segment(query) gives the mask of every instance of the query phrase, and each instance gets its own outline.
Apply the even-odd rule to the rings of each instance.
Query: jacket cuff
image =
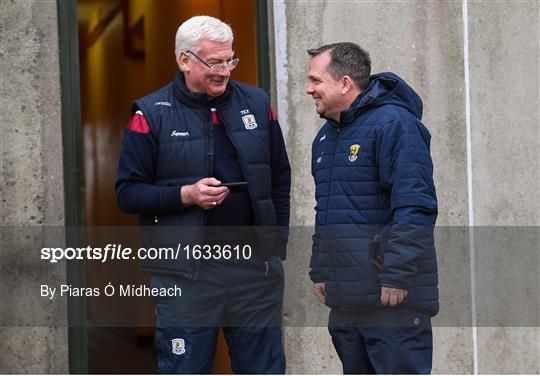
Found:
[[[177,186],[170,187],[163,187],[161,193],[160,198],[160,202],[162,211],[166,213],[177,212],[183,211],[184,207],[181,202],[180,191],[181,187]]]
[[[379,274],[379,285],[387,287],[396,288],[408,290],[410,288],[410,284],[409,281],[399,277],[386,274],[385,274],[381,272]]]
[[[324,278],[322,276],[318,271],[317,269],[311,269],[309,273],[310,278],[313,283],[318,283],[325,282]]]

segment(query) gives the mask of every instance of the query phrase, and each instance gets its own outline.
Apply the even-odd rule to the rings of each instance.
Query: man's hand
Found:
[[[230,192],[228,188],[220,186],[221,182],[214,178],[204,178],[192,185],[183,185],[180,192],[182,204],[185,206],[197,205],[204,209],[211,209],[220,204],[227,197]]]
[[[314,283],[313,287],[313,291],[314,293],[320,301],[321,303],[325,304],[325,299],[326,295],[325,288],[325,283],[323,282],[319,282],[321,283]]]
[[[381,301],[384,306],[388,306],[393,307],[401,303],[408,294],[407,290],[382,286],[381,291]]]

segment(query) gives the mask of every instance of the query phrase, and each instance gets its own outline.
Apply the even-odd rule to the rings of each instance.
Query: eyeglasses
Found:
[[[191,51],[189,51],[189,50],[185,52],[188,53],[192,55],[207,67],[208,67],[211,73],[221,73],[227,68],[232,71],[238,64],[239,62],[239,58],[234,56],[233,57],[232,59],[222,63],[214,64],[209,64],[206,62],[201,58]]]

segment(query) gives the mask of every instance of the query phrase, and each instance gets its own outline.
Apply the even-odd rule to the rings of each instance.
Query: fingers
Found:
[[[388,288],[382,287],[381,292],[381,301],[382,305],[387,306],[389,305],[390,295]]]
[[[190,195],[189,196],[191,200],[188,200],[206,210],[211,209],[222,203],[230,192],[228,188],[220,186],[221,182],[217,179],[212,177],[201,179],[192,186],[190,187],[189,191]]]
[[[398,298],[399,293],[395,292],[391,292],[389,298],[389,306],[392,307],[396,306],[398,304],[399,296]]]
[[[221,181],[212,177],[207,177],[209,178],[204,178],[198,181],[196,184],[200,183],[207,186],[217,186],[221,185]]]
[[[201,206],[205,209],[211,209],[216,207],[222,203],[228,195],[229,191],[226,187],[225,189],[226,191],[220,194],[216,195],[208,195],[203,198],[204,202]]]
[[[227,187],[217,186],[207,185],[202,183],[198,183],[196,184],[200,186],[198,188],[201,194],[209,196],[217,196],[229,191]],[[213,179],[218,182],[220,181]]]
[[[320,302],[324,304],[325,302],[325,294],[321,291],[316,291],[314,292],[317,297],[318,298]]]
[[[321,303],[325,304],[325,299],[326,295],[325,288],[325,284],[323,283],[315,283],[313,287],[313,291]]]
[[[228,188],[224,187],[222,188],[225,188],[225,191],[215,196],[214,201],[215,201],[219,204],[221,204],[229,194],[230,192]]]
[[[206,210],[215,208],[218,205],[216,201],[209,201],[198,205],[200,206],[204,209]]]
[[[407,290],[403,289],[392,288],[388,287],[382,286],[381,291],[381,301],[382,305],[387,306],[394,307],[399,304],[403,302],[404,299],[408,294]]]

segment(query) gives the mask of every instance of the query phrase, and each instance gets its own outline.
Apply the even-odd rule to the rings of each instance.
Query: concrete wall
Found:
[[[478,369],[484,373],[540,373],[540,331],[537,324],[533,328],[528,327],[533,320],[538,323],[540,309],[537,289],[540,284],[538,274],[540,262],[538,251],[540,216],[540,190],[539,43],[539,2],[472,2],[469,8],[469,39],[470,47],[472,175],[475,226],[490,226],[480,228],[475,237],[476,269],[476,291],[479,320],[488,322],[478,322]],[[485,231],[493,232],[498,242],[491,242]],[[518,315],[530,311],[534,316],[529,318]],[[502,322],[499,326],[491,325],[495,322]],[[536,226],[526,230],[525,226]]]
[[[511,231],[504,239],[514,238],[513,225],[530,234],[524,226],[539,226],[539,192],[538,27],[538,2],[473,2],[467,7],[468,29],[464,28],[462,3],[456,2],[345,2],[329,1],[276,1],[268,5],[273,12],[275,63],[273,70],[278,111],[285,132],[294,173],[292,225],[307,226],[313,225],[313,183],[309,174],[310,144],[321,123],[314,110],[312,101],[304,92],[308,48],[342,40],[355,41],[371,52],[374,72],[392,70],[407,80],[420,94],[425,104],[424,121],[432,132],[432,148],[440,206],[439,226],[504,226]],[[0,373],[65,373],[69,370],[65,299],[37,307],[31,287],[43,280],[64,281],[65,268],[44,268],[28,250],[39,248],[43,237],[12,236],[12,226],[56,226],[64,224],[64,211],[61,134],[56,1],[0,1],[1,178],[2,218],[0,337]],[[538,307],[537,238],[494,244],[485,241],[483,229],[452,242],[452,229],[438,236],[442,307],[440,316],[434,320],[434,373],[538,373]],[[288,373],[341,373],[341,369],[325,326],[328,313],[309,292],[311,285],[307,277],[310,249],[309,228],[297,227],[286,264],[287,278],[285,312]],[[513,282],[499,276],[529,275],[525,284],[511,284],[515,299],[507,303],[521,308],[524,301],[532,302],[532,316],[522,316],[513,326],[507,318],[498,316],[483,322],[486,312],[500,312],[494,282],[503,288]],[[465,50],[464,36],[468,36],[468,75],[464,69]],[[520,256],[515,264],[508,262],[509,249]],[[479,324],[477,331],[470,327],[474,308]],[[6,304],[8,294],[16,294],[18,305]],[[470,148],[467,143],[467,119],[470,119]],[[470,95],[470,117],[466,110],[467,91]],[[473,280],[477,299],[470,297]],[[470,254],[475,266],[471,273]]]
[[[508,254],[481,241],[489,229],[483,228],[470,236],[466,226],[539,226],[539,203],[538,28],[538,2],[470,2],[467,8],[468,21],[465,28],[462,2],[390,1],[324,1],[274,1],[271,7],[274,25],[275,91],[280,119],[284,127],[293,170],[293,203],[292,226],[308,226],[314,223],[314,189],[310,172],[310,145],[322,122],[315,113],[313,100],[305,94],[305,70],[309,59],[305,49],[340,41],[354,41],[370,52],[374,72],[393,71],[410,83],[424,100],[424,122],[432,133],[432,151],[439,202],[438,235],[437,239],[440,270],[441,313],[434,321],[434,373],[538,373],[538,314],[519,321],[503,320],[497,317],[479,321],[498,299],[489,283],[503,271],[515,276]],[[324,324],[328,311],[306,292],[312,287],[307,277],[310,248],[309,238],[303,244],[292,244],[286,264],[287,276],[285,319],[303,313],[305,321],[315,327],[304,328],[294,319],[286,330],[286,346],[289,359],[288,373],[341,373],[340,364]],[[537,228],[532,228],[533,237],[516,248],[530,264],[522,271],[529,276],[527,289],[517,295],[513,303],[525,308],[524,302],[530,302],[533,312],[538,312],[538,297],[533,295],[538,282]],[[498,293],[513,295],[502,279]],[[464,68],[466,40],[468,36],[468,75]],[[470,119],[471,147],[467,146],[467,119]],[[466,111],[467,89],[470,93],[470,117]],[[479,329],[472,328],[473,319],[478,320]],[[495,238],[505,239],[504,235],[496,231]],[[470,298],[474,289],[477,299]],[[469,185],[473,194],[469,200]],[[475,263],[471,269],[471,254]]]
[[[44,300],[36,302],[36,286],[47,281],[65,282],[65,267],[48,268],[37,256],[37,250],[44,241],[43,233],[32,226],[61,226],[64,221],[64,210],[59,73],[58,36],[56,1],[20,1],[0,0],[0,92],[0,114],[1,180],[0,184],[2,237],[0,252],[1,278],[0,291],[0,373],[68,373],[67,315],[65,298],[49,303]]]

